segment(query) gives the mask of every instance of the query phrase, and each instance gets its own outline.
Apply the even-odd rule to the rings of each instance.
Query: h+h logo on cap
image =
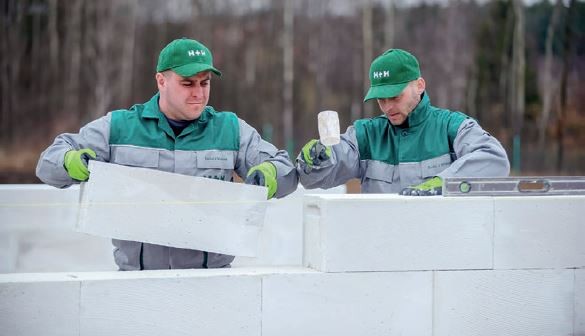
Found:
[[[206,54],[204,50],[189,50],[188,52],[188,56],[205,56],[205,54]]]
[[[385,71],[377,71],[373,72],[373,78],[383,78],[390,77],[390,72],[387,70],[383,70]]]

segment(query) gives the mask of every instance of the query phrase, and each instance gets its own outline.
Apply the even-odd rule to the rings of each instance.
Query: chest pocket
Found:
[[[382,182],[390,183],[394,182],[393,181],[395,166],[379,161],[369,160],[367,163],[367,167],[364,175],[365,179],[370,179]]]
[[[111,158],[110,162],[127,166],[151,168],[158,168],[159,164],[159,151],[152,149],[127,146],[112,146],[111,151]]]
[[[369,160],[367,163],[366,170],[363,176],[362,183],[362,193],[391,193],[396,192],[396,189],[400,187],[400,183],[393,183],[395,177],[394,175],[398,173],[398,167],[378,161]]]
[[[420,162],[421,168],[421,175],[423,179],[435,176],[440,173],[444,170],[449,167],[452,161],[450,154],[444,154],[444,155],[431,159],[422,161]]]
[[[234,167],[234,159],[235,151],[207,150],[205,151],[199,151],[196,153],[197,161],[198,176],[226,181],[231,181]]]

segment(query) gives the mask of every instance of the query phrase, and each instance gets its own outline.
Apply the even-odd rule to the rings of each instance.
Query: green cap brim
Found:
[[[198,73],[205,71],[210,71],[221,77],[221,72],[212,66],[207,64],[195,63],[190,63],[170,69],[177,74],[183,77],[189,77],[193,76]]]
[[[405,83],[386,85],[381,85],[370,87],[370,88],[363,102],[365,102],[371,99],[375,99],[392,98],[398,96],[405,88],[410,82],[405,82]]]

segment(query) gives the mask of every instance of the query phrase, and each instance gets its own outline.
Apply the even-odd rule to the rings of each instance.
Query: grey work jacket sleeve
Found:
[[[36,174],[39,179],[45,183],[60,188],[64,188],[79,182],[71,178],[66,171],[64,167],[64,156],[68,151],[89,148],[95,151],[97,157],[96,160],[109,162],[109,143],[110,123],[111,117],[109,113],[108,115],[93,121],[89,123],[80,129],[79,133],[65,133],[57,136],[54,141],[40,156],[36,169]]]
[[[341,135],[339,144],[331,146],[331,157],[323,162],[318,166],[313,167],[310,171],[307,172],[307,166],[302,156],[302,151],[297,158],[297,169],[300,181],[303,186],[308,189],[321,188],[326,189],[338,186],[353,178],[361,178],[363,168],[360,162],[359,150],[354,127],[350,126],[345,133]]]
[[[449,167],[437,175],[442,178],[449,177],[504,177],[509,175],[510,170],[510,166],[507,155],[505,150],[498,140],[482,129],[480,125],[473,119],[468,119],[459,126],[458,132],[453,144],[453,148],[457,158]]]
[[[287,152],[283,150],[278,150],[275,146],[268,142],[263,140],[257,131],[243,120],[239,118],[240,142],[240,147],[237,155],[235,171],[243,179],[245,179],[250,168],[266,161],[271,162],[276,167],[277,175],[277,190],[275,196],[277,198],[283,197],[295,191],[298,184],[298,176]]]

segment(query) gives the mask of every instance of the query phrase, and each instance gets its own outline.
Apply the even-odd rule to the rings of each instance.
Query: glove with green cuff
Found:
[[[89,171],[87,167],[89,158],[94,159],[96,158],[96,153],[92,149],[86,148],[85,149],[75,150],[68,151],[65,155],[64,160],[64,167],[70,177],[76,180],[81,181],[87,181],[89,177]]]
[[[418,185],[405,188],[400,192],[401,195],[410,196],[427,196],[442,195],[442,187],[443,183],[441,178],[437,176],[429,179],[422,183]]]
[[[244,183],[254,185],[264,186],[268,188],[268,199],[273,198],[277,190],[277,174],[276,167],[270,162],[267,161],[250,168]]]
[[[311,139],[308,143],[304,145],[301,151],[302,157],[305,163],[304,169],[307,174],[316,166],[320,166],[322,162],[328,160],[331,156],[331,147],[323,145],[320,141],[316,139]]]

